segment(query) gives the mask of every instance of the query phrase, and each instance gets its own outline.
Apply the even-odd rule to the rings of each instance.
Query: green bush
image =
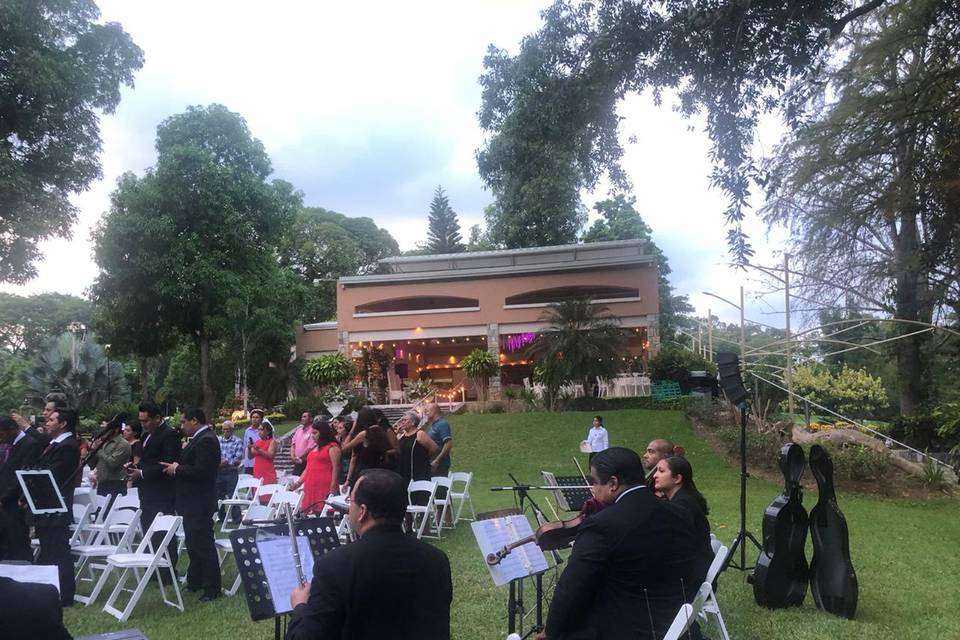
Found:
[[[288,416],[296,416],[298,419],[306,410],[312,415],[316,415],[325,408],[323,402],[316,396],[308,395],[310,396],[297,396],[288,400],[282,405],[284,414]]]
[[[820,365],[803,365],[794,369],[793,382],[795,392],[829,409],[845,416],[858,418],[873,415],[879,410],[887,406],[887,396],[880,378],[873,377],[863,369],[857,369],[844,366],[838,373],[834,374],[827,367]]]
[[[712,375],[716,375],[716,366],[695,352],[682,349],[663,349],[649,361],[649,367],[651,378],[656,382],[671,381],[679,383],[686,383],[690,371],[706,371]]]
[[[349,381],[355,376],[355,368],[352,360],[344,354],[339,353],[325,354],[306,362],[303,366],[302,375],[305,380],[317,386],[324,386],[344,383]]]
[[[746,438],[747,460],[748,464],[770,469],[776,469],[781,448],[789,439],[778,431],[769,431],[759,432],[749,427],[746,431]],[[721,443],[728,455],[738,457],[740,453],[740,426],[726,424],[719,427],[716,432]]]
[[[668,400],[655,400],[650,396],[644,397],[608,398],[584,397],[576,398],[569,401],[567,409],[573,411],[603,411],[626,409],[683,410],[687,398]]]
[[[138,408],[139,404],[134,401],[129,403],[115,403],[99,407],[90,411],[80,418],[89,418],[94,420],[98,423],[104,420],[108,420],[121,413],[125,413],[127,417],[127,422],[131,422],[137,420],[138,416]]]
[[[843,480],[849,480],[872,481],[884,478],[889,471],[891,454],[887,451],[861,445],[847,445],[840,447],[834,445],[824,444],[833,462],[835,478]]]

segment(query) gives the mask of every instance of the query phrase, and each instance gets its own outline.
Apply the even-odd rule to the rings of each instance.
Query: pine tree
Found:
[[[457,214],[451,207],[442,187],[438,186],[430,206],[428,240],[424,247],[431,253],[454,253],[464,251]]]

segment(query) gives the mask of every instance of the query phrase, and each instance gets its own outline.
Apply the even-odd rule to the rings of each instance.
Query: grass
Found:
[[[809,593],[802,607],[786,611],[768,611],[757,606],[743,574],[730,570],[721,576],[718,599],[731,635],[738,640],[804,640],[865,638],[899,640],[904,637],[960,637],[955,581],[960,574],[960,532],[957,527],[957,502],[955,498],[911,501],[841,493],[839,500],[850,527],[852,560],[860,582],[860,598],[856,621],[842,620],[816,610]],[[567,475],[577,474],[572,457],[586,458],[575,452],[590,423],[591,413],[509,414],[455,416],[450,420],[455,434],[454,468],[474,471],[473,500],[479,512],[513,506],[510,493],[488,491],[490,486],[509,484],[508,472],[524,482],[538,483],[540,468]],[[155,585],[147,593],[127,623],[121,624],[100,610],[106,595],[90,609],[78,605],[65,612],[65,622],[74,636],[137,626],[152,639],[180,637],[266,639],[274,637],[270,622],[251,623],[241,595],[201,605],[196,594],[184,594],[186,610],[183,614],[161,605]],[[679,411],[611,411],[603,415],[613,444],[642,449],[652,437],[666,437],[685,447],[695,470],[697,483],[710,502],[712,531],[728,543],[738,527],[738,472],[692,433],[687,421]],[[461,525],[437,544],[450,558],[454,584],[454,599],[451,615],[452,637],[461,640],[504,638],[506,627],[506,588],[494,588],[467,523]],[[757,479],[749,479],[748,527],[758,536],[763,510],[781,489],[775,484]],[[816,503],[816,492],[808,492],[803,503],[809,509]],[[224,580],[228,586],[232,581],[232,572]]]

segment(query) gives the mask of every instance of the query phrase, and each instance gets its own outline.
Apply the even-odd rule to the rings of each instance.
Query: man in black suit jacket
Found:
[[[538,637],[553,640],[593,639],[614,640],[642,640],[662,637],[682,605],[692,599],[700,585],[695,583],[693,562],[695,550],[693,536],[687,521],[679,511],[657,497],[645,486],[643,469],[638,455],[629,449],[614,447],[597,454],[591,464],[591,480],[594,496],[609,506],[586,520],[580,528],[567,566],[558,582],[550,608],[545,631]]]
[[[59,570],[60,594],[63,606],[72,606],[75,592],[74,566],[69,543],[70,532],[69,527],[72,521],[72,512],[74,481],[79,470],[80,454],[78,444],[73,434],[77,423],[77,412],[70,409],[58,409],[47,418],[46,433],[50,441],[43,451],[37,463],[38,468],[50,470],[60,490],[67,508],[67,513],[35,516],[33,520],[40,547],[37,564],[57,565]]]
[[[159,409],[155,403],[146,402],[139,406],[139,419],[146,435],[144,440],[139,469],[133,468],[129,469],[129,477],[135,481],[139,494],[141,509],[141,524],[145,532],[158,514],[175,515],[175,480],[164,472],[161,463],[177,462],[181,457],[181,443],[176,433],[161,417]],[[174,566],[177,562],[177,542],[175,537],[167,548]],[[161,572],[161,578],[166,584],[172,577],[166,572]],[[159,534],[154,537],[154,544],[159,544],[163,536]]]
[[[4,640],[73,640],[62,621],[62,609],[56,589],[53,585],[18,581],[5,577],[0,577],[0,602],[9,607],[10,614],[4,622]]]
[[[220,595],[221,584],[218,557],[214,541],[213,522],[212,515],[218,510],[216,483],[221,456],[218,438],[206,423],[206,416],[201,409],[193,409],[183,414],[182,429],[190,439],[182,452],[179,462],[160,463],[166,474],[176,479],[176,512],[183,517],[185,540],[190,562],[186,576],[186,588],[191,591],[204,591],[200,601],[214,600]]]
[[[294,607],[286,640],[360,640],[389,638],[393,640],[449,640],[449,611],[452,595],[452,585],[448,559],[443,552],[402,532],[401,525],[406,512],[407,496],[405,483],[397,473],[381,469],[370,469],[362,473],[354,486],[349,514],[351,525],[360,536],[358,541],[336,549],[323,556],[315,563],[312,582],[295,590],[290,599]]]
[[[28,561],[33,560],[24,510],[18,505],[22,490],[16,476],[16,471],[33,467],[39,458],[43,448],[37,440],[25,434],[11,417],[0,415],[0,444],[10,445],[4,458],[0,453],[0,560],[15,560]]]

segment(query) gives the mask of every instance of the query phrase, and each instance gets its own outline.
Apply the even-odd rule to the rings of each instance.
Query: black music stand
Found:
[[[273,618],[275,622],[275,639],[280,640],[286,632],[286,616],[291,609],[289,602],[278,604],[273,601],[257,542],[258,534],[266,534],[273,538],[278,536],[286,538],[289,546],[289,529],[286,524],[235,530],[230,533],[230,540],[252,621],[258,621]],[[307,518],[295,521],[294,528],[297,536],[307,538],[314,563],[327,552],[339,546],[339,539],[334,521],[330,518]],[[291,550],[288,570],[294,575],[296,571],[293,555]]]

